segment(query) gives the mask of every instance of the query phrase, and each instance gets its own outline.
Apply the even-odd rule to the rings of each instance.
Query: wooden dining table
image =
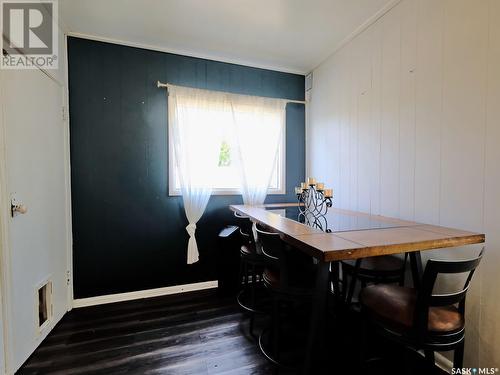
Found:
[[[300,223],[299,216],[298,203],[285,203],[283,204],[270,204],[258,206],[230,205],[231,210],[247,217],[251,220],[269,227],[280,234],[283,240],[294,247],[308,254],[317,260],[317,271],[310,324],[308,334],[306,356],[304,366],[304,374],[310,374],[314,362],[318,353],[318,347],[324,338],[326,319],[326,306],[329,290],[329,273],[332,262],[385,255],[408,253],[414,287],[419,289],[422,272],[421,251],[484,243],[485,235],[464,230],[428,224],[330,207],[325,217],[325,223],[321,229]]]

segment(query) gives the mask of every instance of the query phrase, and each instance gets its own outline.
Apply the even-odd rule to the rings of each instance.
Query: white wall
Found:
[[[65,64],[64,33],[59,30],[59,69],[44,72],[40,70],[0,70],[0,224],[0,271],[3,295],[2,311],[5,334],[0,340],[0,348],[5,344],[7,374],[15,372],[36,348],[65,313],[72,304],[71,295],[68,290],[67,277],[71,236],[69,209],[69,178],[68,127],[62,116],[62,107],[64,103],[66,70]],[[39,286],[48,279],[52,282],[53,292],[52,297],[53,317],[41,332],[38,326],[36,293]],[[13,191],[28,206],[28,213],[11,218],[9,214],[10,195]],[[0,367],[3,363],[3,347],[0,356]]]
[[[5,212],[5,205],[1,197],[5,197],[7,193],[6,191],[7,187],[5,183],[5,160],[0,158],[0,208],[4,212],[0,212],[0,256],[2,261],[0,261],[0,346],[0,374],[4,374],[7,372],[6,357],[7,352],[6,337],[7,332],[6,325],[5,313],[7,310],[5,295],[6,287],[6,272],[4,262],[3,263],[5,249],[7,241],[6,240],[8,229],[5,221],[8,216],[8,212]],[[0,155],[5,155],[5,142],[3,141],[4,135],[4,110],[3,106],[4,98],[4,90],[2,90],[4,83],[2,78],[2,74],[0,74]]]
[[[3,324],[0,323],[0,374],[4,374],[6,370],[5,357],[4,335],[4,331]],[[3,316],[2,312],[3,306],[1,306],[2,302],[0,298],[0,322],[4,323],[3,322]]]
[[[308,173],[333,186],[336,192],[335,204],[339,207],[467,229],[486,233],[488,254],[468,296],[466,362],[471,366],[500,367],[500,301],[498,289],[500,274],[495,267],[500,261],[500,148],[497,144],[500,138],[500,0],[403,0],[380,19],[338,51],[313,72],[313,86],[308,117]],[[432,252],[437,257],[449,256],[453,257],[476,253],[473,249]]]

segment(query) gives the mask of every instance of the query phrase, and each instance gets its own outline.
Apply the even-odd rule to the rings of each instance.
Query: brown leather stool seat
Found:
[[[417,294],[416,289],[387,284],[382,284],[378,285],[372,285],[363,289],[360,295],[360,301],[368,313],[373,315],[375,318],[383,321],[394,330],[401,332],[409,331],[413,326]],[[464,318],[457,308],[453,306],[438,307],[434,306],[429,307],[428,326],[428,331],[431,333],[435,332],[442,333],[448,332],[450,333],[459,331],[463,329],[465,324]]]

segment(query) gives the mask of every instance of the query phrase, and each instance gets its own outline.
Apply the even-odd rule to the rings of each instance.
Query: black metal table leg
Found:
[[[413,284],[415,289],[419,289],[420,288],[421,280],[423,272],[422,260],[420,251],[417,251],[413,252],[409,252],[411,269],[412,274]]]
[[[324,345],[326,309],[329,285],[329,272],[330,264],[328,263],[322,262],[318,264],[315,288],[312,307],[311,318],[307,341],[306,354],[304,364],[303,374],[309,375],[318,372],[313,372],[314,364],[321,360],[322,356],[319,352]]]

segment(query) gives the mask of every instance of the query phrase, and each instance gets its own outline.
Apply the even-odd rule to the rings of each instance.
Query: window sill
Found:
[[[241,196],[241,192],[239,190],[229,189],[214,189],[211,194],[212,195],[223,196],[230,196],[237,195]],[[272,189],[274,190],[269,190],[267,194],[270,195],[285,195],[287,190],[283,189]],[[180,189],[175,189],[177,190],[169,190],[169,196],[182,196]]]

